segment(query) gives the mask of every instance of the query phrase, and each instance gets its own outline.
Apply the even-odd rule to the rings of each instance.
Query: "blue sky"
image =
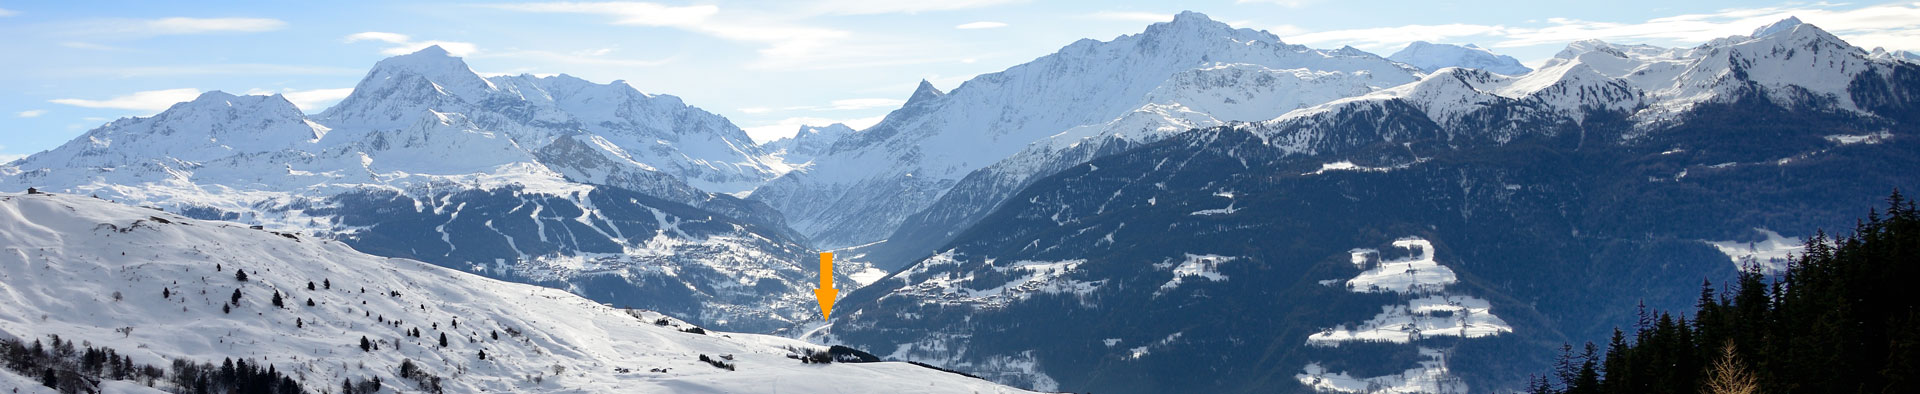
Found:
[[[1194,10],[1240,27],[1267,30],[1292,43],[1330,49],[1348,44],[1386,56],[1413,40],[1482,45],[1534,66],[1577,38],[1680,47],[1740,33],[1793,14],[1861,46],[1920,51],[1920,3],[1844,3],[1700,1],[1630,1],[1600,2],[1472,1],[1363,2],[1304,0],[1122,1],[972,0],[929,1],[845,0],[600,2],[149,2],[0,2],[0,80],[0,161],[48,149],[115,118],[150,115],[203,91],[283,93],[311,113],[338,101],[378,59],[437,43],[465,58],[476,71],[493,74],[570,74],[598,82],[624,80],[645,92],[678,95],[689,103],[728,117],[761,140],[790,134],[800,125],[843,121],[861,128],[898,106],[922,78],[946,90],[971,77],[1022,63],[1083,38],[1107,39],[1137,32],[1182,10]]]

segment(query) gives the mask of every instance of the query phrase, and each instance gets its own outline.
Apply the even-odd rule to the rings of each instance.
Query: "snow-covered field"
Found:
[[[0,194],[0,334],[30,340],[58,333],[62,338],[118,350],[140,364],[166,365],[176,359],[213,363],[229,357],[267,363],[310,388],[336,387],[345,378],[380,377],[390,388],[412,390],[411,381],[398,377],[397,366],[405,359],[440,377],[449,392],[507,391],[512,392],[1021,392],[981,380],[900,363],[804,364],[786,357],[801,349],[822,350],[821,346],[773,336],[719,332],[689,333],[690,325],[655,312],[610,308],[559,290],[495,281],[414,261],[363,255],[338,242],[267,232],[232,223],[206,221],[79,196]],[[719,369],[697,360],[702,356],[731,357],[737,370]],[[0,374],[0,384],[21,382],[19,375]],[[358,344],[367,337],[378,349],[364,352]],[[287,306],[275,307],[268,302],[277,292]],[[442,333],[453,340],[443,348],[435,341]],[[248,273],[246,282],[235,278],[238,270]]]
[[[1451,336],[1462,338],[1482,338],[1513,332],[1513,327],[1492,312],[1491,302],[1481,298],[1445,293],[1446,287],[1459,281],[1453,271],[1436,261],[1432,241],[1411,237],[1392,241],[1393,246],[1414,253],[1410,256],[1382,261],[1378,250],[1357,248],[1350,251],[1350,261],[1363,271],[1349,280],[1329,280],[1320,282],[1360,293],[1394,293],[1413,297],[1403,305],[1383,305],[1379,314],[1352,327],[1343,324],[1309,335],[1307,345],[1334,347],[1346,342],[1376,342],[1400,344],[1413,344],[1430,337]],[[1372,393],[1405,393],[1466,392],[1465,383],[1447,373],[1446,355],[1443,351],[1420,347],[1420,353],[1430,359],[1398,375],[1356,378],[1345,372],[1330,371],[1317,363],[1308,363],[1296,379],[1320,392]]]

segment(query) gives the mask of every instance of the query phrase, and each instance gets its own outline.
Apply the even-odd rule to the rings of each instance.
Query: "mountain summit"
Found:
[[[1416,41],[1399,51],[1389,56],[1388,59],[1414,66],[1429,72],[1449,67],[1475,68],[1506,75],[1520,75],[1533,71],[1510,56],[1496,54],[1489,50],[1470,44],[1463,46],[1448,44],[1436,44],[1423,41]]]
[[[889,114],[883,121],[836,145],[833,151],[815,158],[806,172],[786,175],[757,188],[750,198],[780,209],[797,230],[825,248],[867,244],[884,238],[907,217],[927,207],[971,172],[1013,155],[1032,143],[1077,127],[1113,121],[1147,104],[1151,92],[1180,72],[1223,64],[1250,64],[1277,70],[1291,69],[1367,73],[1375,85],[1388,86],[1413,81],[1412,71],[1376,56],[1341,54],[1282,43],[1277,36],[1249,29],[1237,29],[1194,12],[1183,12],[1169,22],[1155,23],[1141,33],[1122,36],[1109,41],[1081,40],[1031,62],[973,78],[941,96],[924,82],[908,105]]]

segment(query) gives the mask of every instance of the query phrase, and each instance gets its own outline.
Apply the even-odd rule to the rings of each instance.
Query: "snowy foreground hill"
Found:
[[[0,339],[47,340],[53,335],[89,346],[111,348],[139,363],[165,367],[174,360],[218,363],[227,358],[267,364],[314,392],[340,388],[342,381],[378,378],[392,391],[417,391],[417,381],[398,375],[405,361],[440,379],[446,392],[941,392],[970,393],[1023,391],[960,375],[902,363],[804,364],[788,356],[825,349],[802,341],[760,335],[716,332],[692,333],[693,325],[654,312],[611,308],[559,290],[496,281],[419,262],[361,254],[339,242],[257,230],[229,222],[207,221],[80,196],[0,193]],[[48,392],[34,378],[0,372],[0,386],[16,386],[24,392]],[[138,392],[147,391],[138,382],[108,381],[102,387]],[[724,370],[701,360],[703,356],[733,366]],[[276,293],[284,297],[284,308],[271,304]],[[361,350],[361,338],[367,338],[373,350]]]

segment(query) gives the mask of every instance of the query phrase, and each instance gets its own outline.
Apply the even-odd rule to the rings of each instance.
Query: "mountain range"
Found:
[[[14,294],[46,294],[50,281],[83,281],[86,292],[149,291],[161,280],[208,288],[219,280],[196,262],[227,261],[264,279],[230,287],[304,294],[292,282],[333,275],[402,292],[356,311],[421,323],[455,315],[518,331],[547,327],[495,355],[511,361],[490,368],[354,320],[351,294],[320,296],[331,312],[297,316],[403,348],[468,390],[608,389],[629,379],[608,370],[716,353],[743,354],[741,371],[833,344],[944,368],[1027,389],[1111,392],[1450,392],[1515,390],[1565,343],[1602,340],[1612,327],[1635,323],[1635,303],[1666,310],[1692,305],[1700,283],[1797,251],[1797,237],[1839,228],[1889,189],[1920,185],[1905,169],[1920,165],[1920,68],[1909,53],[1861,49],[1796,18],[1684,49],[1578,40],[1535,69],[1478,46],[1417,42],[1386,58],[1350,47],[1318,50],[1186,12],[1134,34],[1071,43],[1052,54],[942,90],[923,80],[902,105],[871,127],[805,126],[792,137],[757,145],[725,117],[617,81],[601,84],[566,76],[483,76],[437,46],[378,62],[343,102],[308,115],[282,97],[207,93],[153,116],[116,120],[49,151],[0,165],[0,190],[35,188],[59,195],[0,195],[23,224],[0,229],[0,246],[18,251]],[[225,335],[263,349],[169,343],[141,359],[239,355],[298,365],[324,388],[344,377],[375,376],[313,362],[338,355],[341,337],[290,331],[249,304],[253,316],[212,315],[214,328],[259,327]],[[24,297],[0,328],[21,339],[65,331],[105,344],[103,327],[138,325],[159,331],[196,329],[130,306],[67,305]],[[805,371],[799,363],[724,379],[697,363],[641,379],[661,390],[757,391]],[[918,379],[956,389],[1010,389],[904,364],[871,364],[830,385],[892,391]],[[839,252],[834,277],[842,297],[828,322],[818,319],[814,252]],[[111,308],[127,319],[92,316],[39,325],[19,317]],[[550,363],[573,371],[558,386],[526,380]],[[679,337],[693,327],[797,337],[805,342],[748,334]],[[163,244],[148,264],[101,251],[148,253],[126,243]],[[207,314],[217,303],[189,298],[183,314]],[[278,247],[317,257],[273,257]],[[381,354],[376,371],[401,361]]]

